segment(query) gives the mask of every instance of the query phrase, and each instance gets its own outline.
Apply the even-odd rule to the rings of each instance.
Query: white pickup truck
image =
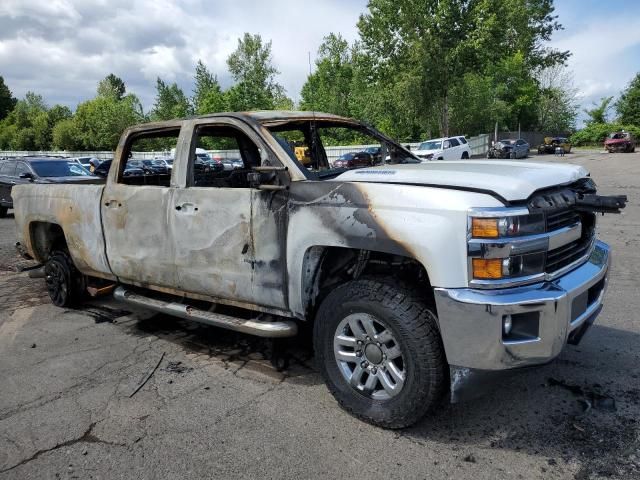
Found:
[[[20,185],[13,192],[19,251],[44,264],[47,287],[53,302],[61,307],[81,300],[87,286],[115,285],[114,296],[119,300],[213,325],[271,338],[295,336],[299,322],[312,322],[317,364],[332,394],[347,411],[371,423],[393,429],[408,426],[436,407],[448,391],[454,401],[465,387],[487,374],[549,362],[569,343],[577,343],[601,310],[610,262],[610,248],[596,238],[596,212],[619,212],[627,198],[599,196],[587,170],[578,166],[482,160],[422,163],[410,151],[367,125],[334,115],[304,112],[256,112],[222,114],[136,126],[123,133],[105,185]],[[379,144],[387,165],[348,170],[331,168],[323,145],[352,138],[354,144]],[[176,148],[173,169],[164,175],[124,176],[127,162],[144,149]],[[203,167],[194,159],[197,147],[238,150],[245,168],[230,171]],[[308,146],[312,162],[302,166],[291,147],[294,141]]]

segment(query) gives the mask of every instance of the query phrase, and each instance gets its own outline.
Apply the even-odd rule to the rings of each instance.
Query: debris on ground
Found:
[[[154,367],[147,375],[131,394],[130,393],[129,398],[131,398],[145,385],[155,372],[161,363],[164,358],[165,354],[165,352],[163,352],[158,361]]]
[[[609,395],[599,392],[600,385],[594,385],[594,390],[587,390],[577,385],[570,384],[562,380],[558,380],[553,378],[548,378],[548,385],[553,386],[558,386],[566,390],[579,397],[578,401],[583,410],[583,414],[588,413],[592,408],[610,412],[614,412],[617,410],[616,406],[615,399]]]
[[[164,369],[164,371],[177,374],[182,374],[189,371],[194,370],[192,369],[194,368],[185,366],[181,361],[169,361]]]

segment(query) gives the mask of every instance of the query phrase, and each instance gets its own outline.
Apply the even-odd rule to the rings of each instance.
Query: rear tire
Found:
[[[76,305],[81,301],[84,295],[85,283],[84,277],[75,267],[72,260],[67,252],[57,251],[51,254],[44,267],[46,286],[50,297],[53,304],[59,307],[68,307]]]
[[[343,409],[360,419],[384,428],[404,428],[416,422],[440,403],[448,380],[448,368],[433,308],[412,289],[382,277],[347,282],[331,292],[321,304],[314,325],[314,348],[319,369],[329,389]]]
[[[469,155],[466,151],[462,153],[461,159],[469,159]]]
[[[8,207],[6,207],[0,206],[0,218],[5,218],[7,215]]]

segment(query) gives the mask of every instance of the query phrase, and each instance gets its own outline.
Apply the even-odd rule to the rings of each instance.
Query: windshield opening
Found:
[[[59,177],[82,176],[91,176],[92,174],[78,162],[74,160],[69,161],[47,160],[43,160],[41,161],[31,161],[30,163],[38,176],[43,177]]]
[[[419,150],[438,150],[442,149],[442,142],[441,140],[433,141],[435,140],[432,140],[421,143],[419,147]]]
[[[294,161],[307,170],[311,177],[322,180],[336,176],[350,169],[372,167],[388,164],[420,163],[420,160],[407,150],[382,134],[366,126],[326,120],[300,120],[267,127],[275,139],[290,157]]]

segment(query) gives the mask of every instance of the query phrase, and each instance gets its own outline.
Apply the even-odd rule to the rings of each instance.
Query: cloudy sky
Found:
[[[62,103],[74,108],[78,102],[93,96],[97,82],[111,72],[123,78],[129,90],[139,95],[147,110],[152,106],[157,75],[168,81],[176,81],[187,93],[191,93],[193,69],[198,59],[202,59],[226,86],[230,84],[225,61],[243,32],[260,33],[264,39],[272,39],[274,61],[281,73],[279,80],[295,100],[308,72],[308,51],[315,52],[324,35],[332,31],[339,32],[350,41],[357,36],[355,25],[359,15],[366,7],[366,0],[321,0],[307,1],[283,0],[91,0],[0,0],[0,73],[16,96],[21,97],[28,89],[42,94],[49,104]],[[574,52],[569,63],[584,106],[606,95],[616,95],[640,68],[640,2],[633,0],[556,0],[556,10],[566,29],[554,35],[553,46]]]

